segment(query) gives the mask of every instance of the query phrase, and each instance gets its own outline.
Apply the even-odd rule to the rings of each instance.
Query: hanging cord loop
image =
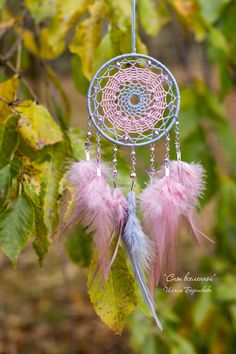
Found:
[[[132,53],[136,53],[136,0],[132,0],[132,31],[131,35],[132,49]]]

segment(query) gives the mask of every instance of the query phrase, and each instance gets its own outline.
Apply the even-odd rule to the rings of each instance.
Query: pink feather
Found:
[[[114,213],[112,191],[107,183],[103,177],[96,177],[86,188],[85,192],[81,201],[82,215],[81,224],[85,229],[88,234],[93,234],[93,239],[95,244],[98,251],[100,267],[105,281],[107,280],[108,273],[110,261],[110,255],[109,248],[114,228]]]
[[[204,179],[205,173],[203,167],[199,164],[189,164],[184,162],[170,161],[170,175],[165,177],[165,170],[164,165],[157,174],[158,178],[154,179],[153,183],[148,186],[141,194],[141,206],[143,211],[145,232],[151,237],[155,245],[155,251],[156,255],[153,264],[150,276],[150,284],[152,295],[154,292],[154,287],[158,284],[164,273],[169,273],[175,271],[176,267],[176,245],[179,232],[180,220],[183,216],[185,223],[200,245],[202,236],[212,241],[200,231],[197,225],[197,217],[196,208],[205,188],[205,183]]]
[[[184,198],[183,189],[181,185],[174,182],[169,176],[165,176],[159,179],[154,179],[152,183],[143,191],[140,197],[145,231],[151,238],[155,246],[153,262],[150,275],[150,289],[153,296],[155,286],[159,283],[164,273],[175,270],[176,264],[176,241],[178,236],[180,212],[178,207],[182,198]]]
[[[84,199],[86,191],[87,186],[97,177],[97,165],[95,161],[83,161],[72,163],[67,172],[67,183],[69,191],[71,196],[71,200],[68,206],[67,210],[64,214],[64,219],[60,228],[60,234],[66,234],[70,233],[79,222],[82,217],[85,202]],[[108,173],[106,167],[102,164],[102,175],[107,179]]]
[[[108,272],[111,267],[116,257],[118,250],[121,238],[122,233],[128,217],[128,204],[127,200],[121,190],[117,188],[114,188],[113,193],[113,208],[114,216],[113,214],[114,220],[114,233],[116,237],[116,243],[114,249],[108,269]]]
[[[181,213],[183,217],[185,224],[199,245],[202,245],[203,238],[207,239],[208,241],[213,242],[210,238],[200,231],[198,224],[198,218],[196,210],[199,205],[199,200],[203,195],[203,193],[206,187],[206,183],[205,178],[206,174],[204,169],[202,165],[198,163],[191,163],[191,164],[181,161],[170,161],[170,175],[176,182],[181,184],[184,188],[185,200],[182,201],[179,206],[181,209]],[[164,175],[164,170],[162,167],[160,174]]]
[[[93,239],[98,251],[99,259],[99,266],[102,272],[104,280],[107,280],[108,273],[117,253],[120,239],[120,234],[125,222],[128,207],[126,199],[119,189],[112,190],[109,186],[106,180],[108,176],[108,171],[103,164],[101,168],[102,172],[102,176],[97,176],[97,166],[95,162],[91,161],[80,161],[82,162],[72,164],[68,171],[67,176],[68,185],[72,198],[71,204],[65,214],[61,229],[63,234],[71,232],[77,223],[80,223],[88,234],[93,234]],[[110,253],[109,249],[111,245],[112,238],[114,234],[117,238],[116,245],[110,261]]]
[[[83,187],[85,186],[94,179],[97,175],[97,165],[95,161],[93,160],[87,161],[83,160],[81,161],[72,163],[68,170],[67,175],[67,179],[69,186],[76,187]],[[101,167],[102,172],[102,176],[106,179],[108,178],[108,170],[104,164],[102,164]]]

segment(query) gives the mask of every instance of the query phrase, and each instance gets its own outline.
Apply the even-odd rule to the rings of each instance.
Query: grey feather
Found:
[[[143,294],[145,300],[156,322],[158,327],[162,330],[162,326],[156,314],[155,310],[155,306],[153,301],[149,290],[146,284],[145,278],[143,269],[149,268],[152,257],[152,243],[144,233],[141,226],[136,214],[136,197],[134,191],[129,191],[127,198],[129,207],[128,212],[128,218],[122,236],[123,241],[127,252],[129,256],[132,268],[136,279]]]

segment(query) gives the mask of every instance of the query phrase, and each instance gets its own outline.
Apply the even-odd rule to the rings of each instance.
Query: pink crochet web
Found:
[[[96,74],[93,80],[88,103],[92,120],[99,129],[108,139],[110,138],[115,142],[123,144],[143,144],[151,142],[157,136],[165,133],[167,127],[175,118],[178,97],[172,77],[165,67],[158,65],[154,62],[146,58],[129,56],[117,61],[117,57]]]
[[[166,97],[167,94],[162,85],[162,81],[159,75],[152,72],[147,68],[139,68],[132,65],[132,66],[119,71],[109,79],[103,90],[101,106],[104,111],[104,116],[114,127],[123,131],[127,134],[132,133],[142,133],[149,129],[153,129],[158,121],[162,118],[164,111],[167,106]]]

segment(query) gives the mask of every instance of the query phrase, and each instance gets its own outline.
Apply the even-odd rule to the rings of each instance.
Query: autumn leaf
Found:
[[[1,207],[6,197],[8,189],[10,186],[10,180],[11,176],[10,171],[11,168],[9,164],[0,169],[0,205]]]
[[[79,55],[81,59],[83,72],[86,78],[90,79],[92,75],[92,70],[93,62],[95,57],[96,49],[102,37],[102,23],[106,10],[106,5],[104,0],[97,0],[90,8],[90,17],[86,19],[79,24],[76,29],[75,35],[71,42],[69,47],[72,53]]]
[[[12,113],[12,109],[11,106],[12,102],[14,102],[16,92],[19,84],[19,80],[17,76],[13,76],[13,77],[1,83],[0,84],[0,120],[4,120],[8,115]]]
[[[22,137],[26,144],[27,144],[34,150],[40,150],[45,146],[54,144],[63,140],[63,136],[61,131],[58,125],[53,119],[48,111],[44,106],[36,104],[35,102],[28,100],[30,101],[25,101],[17,107],[17,111],[20,113],[20,117],[17,130]]]
[[[18,122],[18,117],[15,113],[15,115],[11,115],[5,120],[5,124],[0,125],[0,148],[1,152],[0,157],[0,168],[1,168],[10,162],[17,148],[18,144],[18,136],[16,130],[16,129]]]
[[[67,150],[67,144],[64,142],[55,145],[51,147],[49,155],[50,159],[42,164],[42,187],[41,196],[43,201],[44,219],[45,224],[49,231],[49,237],[53,236],[55,230],[58,223],[58,205],[59,183],[63,176],[64,172],[64,161],[66,156]]]
[[[127,266],[125,258],[124,252],[121,248],[118,253],[115,261],[110,271],[108,281],[104,283],[99,272],[94,279],[94,273],[97,266],[97,258],[95,255],[91,262],[88,279],[89,295],[92,303],[96,312],[103,322],[116,334],[121,334],[125,325],[127,316],[134,310],[137,304],[137,300],[135,292],[134,279],[131,275]]]

